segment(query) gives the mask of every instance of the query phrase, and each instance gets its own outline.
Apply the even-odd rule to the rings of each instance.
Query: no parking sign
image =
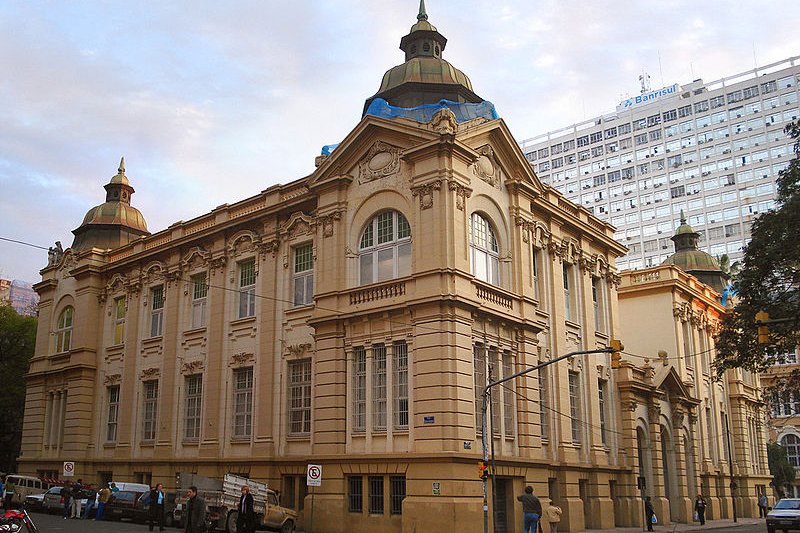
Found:
[[[70,461],[65,461],[63,464],[63,477],[73,477],[74,475],[75,467],[75,463]]]
[[[307,469],[307,486],[316,487],[321,486],[322,472],[322,466],[320,465],[308,464]]]

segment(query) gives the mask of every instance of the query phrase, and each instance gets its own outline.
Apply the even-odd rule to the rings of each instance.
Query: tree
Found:
[[[767,443],[768,458],[768,462],[770,473],[773,477],[773,483],[776,491],[782,492],[784,487],[792,483],[795,479],[795,468],[789,463],[786,449],[778,443]]]
[[[25,377],[34,351],[37,326],[37,318],[19,315],[10,305],[0,305],[0,374],[3,384],[0,390],[0,471],[11,472],[16,471],[16,460],[20,450],[25,401],[26,385]]]
[[[800,227],[800,121],[787,126],[785,130],[794,141],[794,156],[786,169],[780,173],[776,208],[759,215],[753,223],[751,242],[745,247],[741,267],[733,284],[738,300],[736,307],[725,316],[716,339],[718,355],[715,364],[717,378],[721,378],[726,369],[739,367],[756,372],[764,371],[777,362],[778,358],[788,352],[793,352],[800,343],[800,250],[796,233]],[[784,322],[769,324],[770,346],[758,344],[755,314],[760,311],[768,312],[770,319],[785,319]],[[795,382],[799,379],[795,373]]]

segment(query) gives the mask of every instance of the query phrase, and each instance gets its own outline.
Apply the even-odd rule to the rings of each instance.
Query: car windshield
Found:
[[[800,509],[800,500],[781,500],[775,504],[774,509],[789,509],[796,510]]]

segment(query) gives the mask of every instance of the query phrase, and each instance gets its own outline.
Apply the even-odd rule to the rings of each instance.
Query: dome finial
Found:
[[[121,158],[118,170],[118,174],[120,175],[124,175],[125,173],[125,163],[124,156]]]
[[[428,20],[428,16],[426,12],[424,0],[420,0],[419,12],[417,18],[418,21],[426,21]]]

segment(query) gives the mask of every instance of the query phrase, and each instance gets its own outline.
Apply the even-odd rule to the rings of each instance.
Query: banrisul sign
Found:
[[[678,92],[678,85],[677,83],[670,86],[629,98],[620,103],[620,107],[629,108],[653,101],[665,96],[677,94]]]

